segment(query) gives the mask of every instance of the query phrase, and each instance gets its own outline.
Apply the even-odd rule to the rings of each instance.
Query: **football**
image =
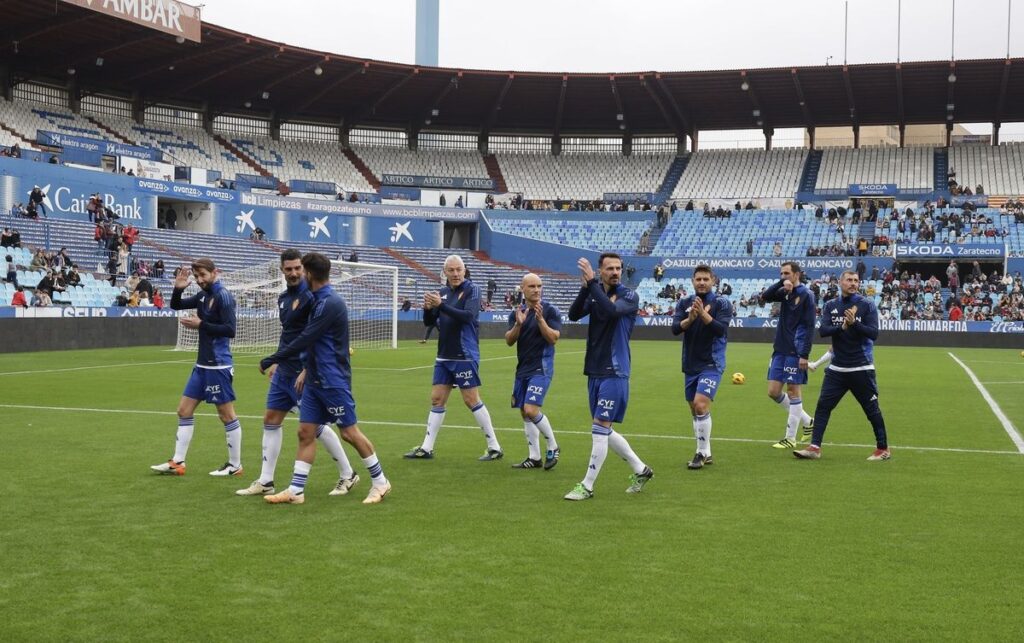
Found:
[[[746,380],[744,373],[737,372],[732,375],[732,383],[737,385],[741,385],[745,383],[745,378]]]

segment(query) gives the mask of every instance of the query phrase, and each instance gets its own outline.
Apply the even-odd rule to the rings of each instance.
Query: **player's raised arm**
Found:
[[[324,335],[335,321],[335,319],[343,314],[343,310],[331,301],[326,300],[319,303],[315,309],[308,324],[300,335],[293,341],[270,356],[260,361],[260,369],[262,373],[272,364],[286,360],[299,354],[315,343],[318,338]]]
[[[183,265],[178,270],[173,285],[172,294],[169,305],[171,309],[178,310],[194,309],[198,307],[200,294],[198,294],[186,298],[182,298],[183,291],[188,287],[191,282],[191,267]]]
[[[215,337],[221,337],[234,338],[236,333],[237,323],[236,318],[235,303],[232,297],[227,293],[223,291],[217,297],[217,303],[221,308],[221,323],[214,323],[207,320],[202,321],[199,328],[204,331],[209,335]]]

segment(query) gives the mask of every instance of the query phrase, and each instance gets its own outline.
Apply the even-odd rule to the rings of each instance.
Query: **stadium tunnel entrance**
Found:
[[[163,197],[157,199],[157,228],[173,229],[211,234],[216,234],[212,212],[211,204],[206,202],[192,201]]]
[[[467,248],[473,250],[478,249],[478,241],[477,228],[478,224],[474,223],[448,222],[444,222],[443,241],[445,248]]]

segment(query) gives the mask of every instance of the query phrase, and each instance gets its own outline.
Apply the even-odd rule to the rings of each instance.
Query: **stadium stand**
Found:
[[[525,199],[553,200],[570,199],[601,200],[606,192],[645,192],[654,193],[658,191],[675,156],[667,154],[633,155],[603,154],[596,153],[551,155],[543,153],[495,154],[510,192],[522,193]]]
[[[237,172],[251,172],[251,168],[223,146],[212,136],[201,129],[179,127],[163,124],[151,124],[141,125],[130,120],[107,117],[98,118],[101,123],[135,144],[160,150],[166,154],[173,163],[220,171],[225,178],[233,178]]]
[[[366,164],[378,179],[385,173],[392,173],[423,176],[482,178],[488,177],[488,172],[482,157],[478,152],[461,150],[426,150],[414,151],[399,147],[389,146],[353,146],[353,150]]]
[[[729,218],[707,217],[697,210],[689,211],[680,210],[675,213],[656,244],[653,255],[666,257],[689,256],[710,257],[746,255],[746,242],[753,239],[753,256],[806,256],[808,247],[829,246],[843,239],[836,225],[830,225],[826,219],[816,218],[812,210],[746,210],[732,213]],[[781,245],[780,253],[775,253],[776,243]],[[852,227],[847,239],[851,239]]]
[[[525,237],[542,241],[598,251],[610,251],[625,254],[635,254],[642,234],[649,229],[653,220],[653,215],[650,220],[634,221],[606,220],[582,221],[567,221],[554,218],[546,219],[518,219],[496,218],[490,220],[491,227],[497,232]]]
[[[951,146],[949,158],[951,166],[956,172],[956,178],[959,183],[974,190],[977,185],[983,186],[985,194],[1007,196],[1019,196],[1024,194],[1024,143],[1005,143],[998,146],[983,144],[964,144]]]
[[[36,140],[38,130],[58,132],[70,135],[97,138],[109,138],[96,125],[85,118],[70,111],[56,107],[19,100],[9,101],[0,100],[0,121],[21,135],[32,141]]]
[[[773,151],[757,150],[719,150],[699,151],[692,154],[672,195],[676,199],[740,199],[773,198],[792,198],[797,190],[807,153],[805,149],[778,149]]]
[[[338,143],[325,143],[284,139],[274,141],[269,138],[245,137],[232,136],[229,141],[283,183],[294,179],[329,182],[337,185],[339,189],[348,192],[372,192],[373,188],[351,163],[342,152]]]
[[[933,148],[929,146],[901,147],[824,148],[816,186],[817,190],[845,190],[850,184],[865,183],[886,183],[898,185],[901,190],[915,189],[932,190],[934,186],[933,160]]]

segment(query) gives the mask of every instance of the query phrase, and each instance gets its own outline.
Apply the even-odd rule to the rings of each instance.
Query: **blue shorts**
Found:
[[[274,372],[267,395],[266,409],[274,410],[289,411],[299,404],[300,396],[295,387],[297,375],[287,375],[281,372],[280,368]]]
[[[713,400],[720,384],[722,373],[717,371],[708,370],[695,374],[684,373],[685,385],[685,397],[687,402],[692,402],[698,393],[712,400]]]
[[[219,405],[235,401],[236,397],[233,388],[233,367],[218,369],[208,369],[195,366],[183,392],[184,397],[204,401],[211,404]]]
[[[786,384],[801,385],[807,384],[808,380],[808,371],[799,369],[799,364],[800,358],[797,356],[788,356],[777,353],[773,353],[769,366],[767,378],[770,381],[775,381],[782,382]]]
[[[591,416],[596,420],[621,423],[624,419],[629,397],[629,379],[616,377],[595,378],[591,377],[588,381],[588,388]]]
[[[319,425],[333,423],[343,428],[357,423],[355,404],[349,387],[327,388],[321,388],[308,383],[304,388],[300,403],[300,422]]]
[[[481,386],[481,381],[479,377],[477,363],[472,361],[439,361],[435,363],[433,378],[433,385],[440,385],[455,386],[465,389],[475,388]]]
[[[542,407],[552,379],[548,376],[537,374],[519,378],[515,380],[512,396],[511,408],[518,408],[522,409],[524,405],[528,404]]]

